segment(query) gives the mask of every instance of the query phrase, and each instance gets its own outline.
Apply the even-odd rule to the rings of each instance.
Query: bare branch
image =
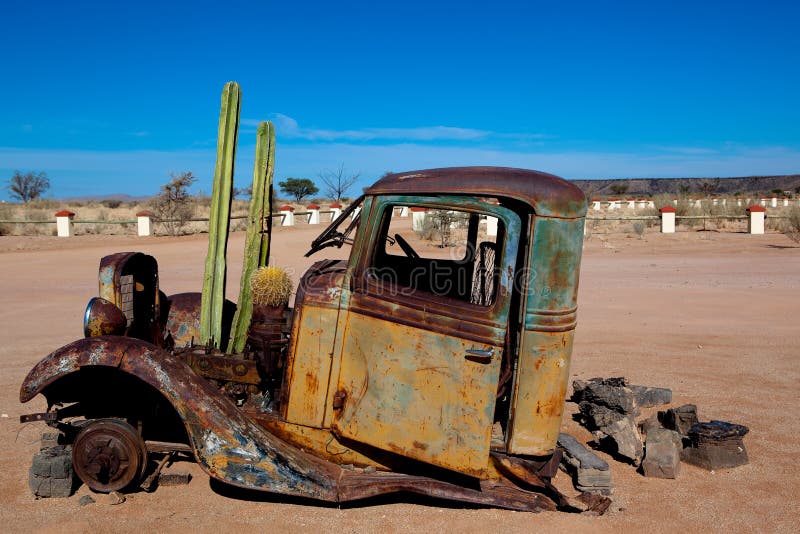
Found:
[[[325,194],[339,203],[347,192],[357,181],[361,173],[350,174],[346,174],[344,164],[340,164],[337,170],[331,170],[327,169],[318,175],[324,187]]]
[[[16,170],[13,175],[9,180],[7,187],[12,197],[18,199],[24,203],[37,199],[50,187],[50,182],[45,172],[23,174]]]

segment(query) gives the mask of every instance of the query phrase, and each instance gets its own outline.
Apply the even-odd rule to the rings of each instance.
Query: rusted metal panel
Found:
[[[106,256],[101,259],[99,270],[99,296],[115,304],[121,309],[123,308],[123,296],[121,290],[121,277],[146,271],[155,276],[155,293],[158,289],[157,280],[157,262],[153,257],[139,252],[121,252]]]
[[[550,454],[555,448],[563,413],[571,358],[573,334],[576,323],[577,293],[583,234],[583,219],[566,220],[536,217],[533,231],[530,261],[530,275],[525,293],[524,331],[520,345],[510,430],[507,440],[507,451],[514,454],[541,455]]]
[[[485,308],[477,311],[475,306],[455,299],[440,298],[435,300],[429,293],[419,292],[407,295],[393,295],[382,290],[380,281],[366,280],[365,291],[370,297],[366,298],[356,292],[350,302],[351,311],[395,324],[433,331],[443,335],[462,338],[478,343],[493,344],[505,337],[504,318],[500,319],[500,324],[488,317]],[[433,323],[428,320],[431,315],[449,319]]]
[[[200,339],[200,311],[202,295],[200,292],[189,292],[171,295],[165,299],[164,307],[162,315],[165,316],[164,335],[169,335],[175,348],[187,347],[198,344]],[[236,304],[226,299],[223,304],[222,331],[223,338],[220,342],[226,344],[230,333],[233,317],[236,311]]]
[[[586,196],[577,186],[554,175],[530,170],[493,167],[463,167],[422,170],[389,175],[381,179],[365,192],[369,195],[396,194],[459,194],[477,196],[493,196],[517,199],[530,205],[533,211],[541,216],[570,218],[584,216],[586,212]]]
[[[511,453],[541,456],[552,453],[556,444],[562,420],[570,365],[573,331],[563,332],[534,332],[526,331],[524,335],[518,365],[513,420],[506,450]]]
[[[347,319],[338,390],[345,393],[343,408],[334,416],[333,427],[338,434],[412,458],[474,476],[486,476],[490,439],[502,345],[491,347],[453,336],[429,331],[351,312]],[[466,358],[468,350],[494,348],[496,357],[487,362],[475,362]]]
[[[402,458],[375,449],[364,447],[352,442],[345,443],[329,430],[293,424],[267,413],[247,412],[250,417],[273,434],[299,448],[303,450],[314,451],[314,453],[328,460],[341,465],[351,465],[359,467],[374,467],[380,469],[390,469],[397,466],[398,462],[402,462]],[[363,450],[368,449],[369,456],[360,451],[359,447]]]
[[[214,386],[197,376],[180,360],[150,344],[136,339],[108,336],[80,340],[57,350],[40,362],[26,379],[19,398],[24,402],[41,392],[47,395],[47,385],[82,367],[97,365],[116,366],[122,372],[133,375],[159,390],[178,412],[184,422],[195,457],[203,470],[212,477],[235,486],[334,502],[362,499],[366,497],[400,491],[410,491],[426,495],[518,510],[537,511],[557,509],[558,493],[548,487],[542,492],[527,491],[503,479],[484,480],[479,485],[456,479],[451,481],[425,476],[357,469],[344,469],[325,460],[304,453],[259,425],[222,396]]]
[[[330,377],[331,362],[338,312],[337,308],[304,304],[301,310],[295,310],[295,324],[290,352],[290,361],[287,373],[289,384],[285,415],[286,420],[296,424],[319,427],[323,425],[326,399]]]
[[[261,377],[258,371],[256,361],[232,356],[226,356],[216,353],[206,354],[205,348],[185,351],[177,353],[189,366],[194,372],[203,377],[219,380],[232,381],[243,384],[260,385]]]
[[[197,375],[182,361],[150,344],[134,339],[111,336],[81,339],[52,353],[36,365],[22,385],[19,399],[24,403],[40,392],[47,394],[46,387],[63,376],[86,366],[99,365],[118,367],[120,371],[136,376],[157,389],[171,403],[183,420],[198,463],[212,477],[236,486],[333,501],[338,499],[336,484],[340,469],[324,460],[300,451],[271,434],[251,420],[210,383]]]
[[[336,336],[340,300],[346,265],[345,261],[323,260],[314,264],[301,279],[296,298],[290,347],[287,364],[287,399],[283,411],[284,419],[295,424],[316,427],[323,427],[332,361],[332,353]]]
[[[190,292],[172,295],[168,297],[167,302],[168,309],[165,330],[172,337],[175,347],[183,347],[199,343],[200,337],[200,314],[201,292]]]
[[[434,497],[516,510],[536,512],[563,509],[567,511],[577,511],[569,507],[560,505],[555,501],[566,501],[552,486],[540,491],[527,491],[505,480],[481,480],[479,484],[459,485],[422,476],[414,476],[400,473],[384,472],[344,472],[339,482],[339,494],[342,501],[362,499],[393,492],[406,491]]]
[[[100,262],[98,279],[99,283],[99,296],[117,305],[121,310],[122,300],[119,290],[119,278],[122,273],[122,269],[129,259],[140,253],[132,252],[120,252],[103,257]]]
[[[486,307],[421,291],[395,291],[369,273],[376,243],[381,241],[382,216],[395,205],[409,204],[459,209],[490,214],[502,219],[511,236],[519,236],[521,229],[520,217],[508,208],[465,197],[407,197],[398,195],[374,198],[369,218],[356,242],[351,263],[353,270],[353,292],[342,296],[342,315],[347,310],[346,322],[341,328],[341,348],[336,393],[342,408],[334,411],[332,426],[339,435],[389,451],[473,476],[487,477],[489,450],[500,366],[505,346],[514,270],[519,239],[507,239],[499,259],[500,271],[498,295],[493,305]],[[474,356],[470,351],[491,356]]]
[[[128,321],[125,335],[160,344],[162,340],[161,333],[161,306],[158,279],[158,269],[156,260],[151,256],[138,252],[122,252],[102,257],[99,269],[99,296],[117,306],[123,313]]]

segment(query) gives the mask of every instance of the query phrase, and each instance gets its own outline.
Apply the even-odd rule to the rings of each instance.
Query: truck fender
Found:
[[[330,501],[338,500],[336,484],[341,468],[296,449],[252,421],[210,383],[193,372],[182,360],[151,344],[137,339],[115,336],[100,336],[75,341],[49,354],[31,370],[21,386],[20,402],[27,402],[65,376],[90,366],[106,366],[134,376],[158,390],[174,408],[183,421],[198,464],[211,477],[235,486]]]

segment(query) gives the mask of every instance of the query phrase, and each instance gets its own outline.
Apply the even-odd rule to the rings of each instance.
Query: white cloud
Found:
[[[474,129],[446,126],[429,126],[409,128],[369,128],[338,130],[311,128],[302,127],[294,118],[277,113],[272,115],[271,119],[275,125],[276,133],[279,137],[312,141],[334,142],[341,141],[359,142],[370,141],[415,141],[419,142],[434,141],[464,141],[484,139],[492,135],[492,132]],[[248,126],[257,126],[260,121],[252,119],[243,119],[242,124]]]
[[[528,152],[466,147],[444,147],[415,144],[402,144],[386,146],[367,146],[341,143],[319,145],[312,147],[278,146],[276,169],[289,175],[315,176],[315,171],[303,173],[304,169],[318,169],[337,165],[341,162],[369,179],[377,178],[386,171],[401,171],[448,166],[479,165],[505,166],[535,169],[574,179],[650,177],[703,177],[790,174],[800,172],[800,151],[782,147],[741,148],[735,151],[690,154],[649,152],[549,151]]]
[[[690,155],[717,154],[719,150],[711,148],[676,146],[670,146],[656,145],[651,148],[659,151]]]

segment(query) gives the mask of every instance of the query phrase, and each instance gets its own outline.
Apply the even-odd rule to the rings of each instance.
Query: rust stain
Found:
[[[315,395],[319,388],[319,382],[317,376],[311,372],[307,372],[305,376],[305,380],[306,392],[310,395]]]

